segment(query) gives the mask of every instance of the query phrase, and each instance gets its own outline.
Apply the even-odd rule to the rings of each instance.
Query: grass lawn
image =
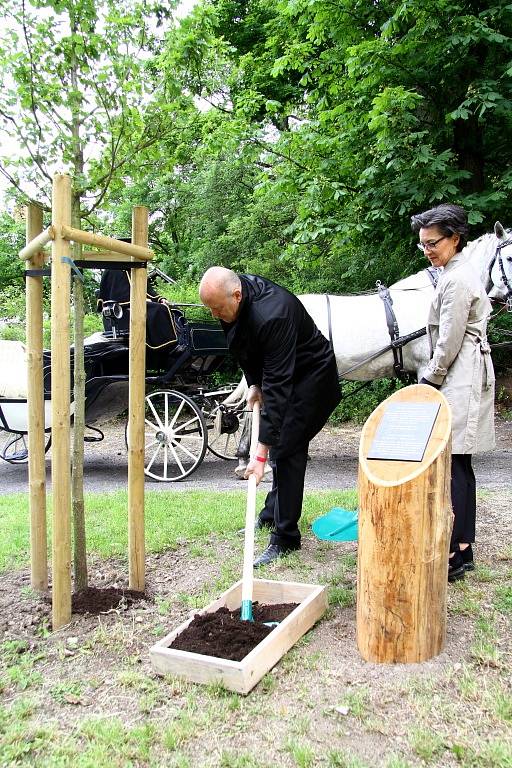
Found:
[[[207,604],[240,578],[243,538],[237,533],[245,516],[244,492],[175,492],[149,492],[146,497],[147,581],[151,599],[97,616],[73,616],[70,625],[54,633],[49,631],[48,604],[30,589],[28,554],[29,529],[26,495],[0,497],[0,766],[147,768],[169,766],[177,768],[408,768],[512,768],[512,681],[511,670],[512,556],[511,492],[484,492],[479,497],[477,570],[449,589],[446,649],[436,658],[419,665],[374,665],[362,661],[355,644],[356,543],[321,543],[311,535],[310,522],[333,506],[356,507],[356,492],[307,493],[302,521],[303,548],[260,574],[266,578],[328,584],[330,608],[320,623],[303,637],[246,698],[226,691],[217,685],[197,686],[172,677],[156,677],[149,664],[148,650],[156,639],[180,624],[193,609]],[[127,586],[127,501],[125,492],[105,495],[89,494],[86,499],[90,581],[95,586]],[[268,541],[264,533],[257,535],[257,551]]]

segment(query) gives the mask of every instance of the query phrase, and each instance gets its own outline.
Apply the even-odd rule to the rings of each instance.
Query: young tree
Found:
[[[90,222],[94,214],[108,198],[109,190],[122,182],[123,173],[133,173],[141,155],[166,135],[176,106],[162,103],[157,71],[150,64],[160,38],[160,24],[169,18],[173,3],[166,1],[125,0],[122,4],[109,0],[0,0],[0,9],[4,23],[0,32],[0,71],[4,85],[0,97],[0,130],[10,138],[9,151],[0,155],[0,171],[22,198],[35,200],[48,208],[52,177],[55,171],[70,173],[73,179],[72,224],[80,228],[82,220]],[[85,531],[82,489],[85,376],[83,366],[83,295],[80,280],[74,279],[75,338],[75,399],[73,469],[73,507],[75,542],[75,581],[78,589],[86,587]]]

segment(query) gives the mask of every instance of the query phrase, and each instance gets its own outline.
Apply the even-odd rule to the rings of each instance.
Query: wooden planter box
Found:
[[[297,607],[261,642],[240,662],[168,648],[173,641],[192,621],[192,617],[150,648],[150,656],[153,667],[158,674],[179,676],[197,683],[221,682],[227,689],[246,695],[295,643],[302,636],[310,629],[327,609],[327,592],[324,586],[266,580],[253,580],[253,601],[266,605],[285,603],[298,603]],[[223,607],[233,610],[241,607],[241,581],[235,584],[218,599],[194,614],[212,613]]]

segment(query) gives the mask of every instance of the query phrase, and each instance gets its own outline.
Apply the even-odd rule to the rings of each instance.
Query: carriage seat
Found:
[[[123,270],[111,270],[105,269],[102,274],[98,296],[97,309],[101,311],[105,336],[110,339],[119,339],[128,338],[129,334],[130,314],[130,277],[128,272]],[[168,352],[176,345],[183,342],[186,321],[182,311],[170,306],[148,283],[148,291],[146,297],[146,345],[148,350]]]
[[[0,340],[0,398],[9,399],[27,399],[28,377],[28,371],[26,351],[25,345],[21,342],[8,340]]]

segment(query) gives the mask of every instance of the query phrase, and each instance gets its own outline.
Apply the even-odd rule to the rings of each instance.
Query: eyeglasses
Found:
[[[428,241],[424,243],[417,243],[417,247],[423,252],[430,250],[428,251],[435,249],[439,242],[443,241],[442,240],[447,238],[449,236],[443,236],[438,239],[434,241]]]

